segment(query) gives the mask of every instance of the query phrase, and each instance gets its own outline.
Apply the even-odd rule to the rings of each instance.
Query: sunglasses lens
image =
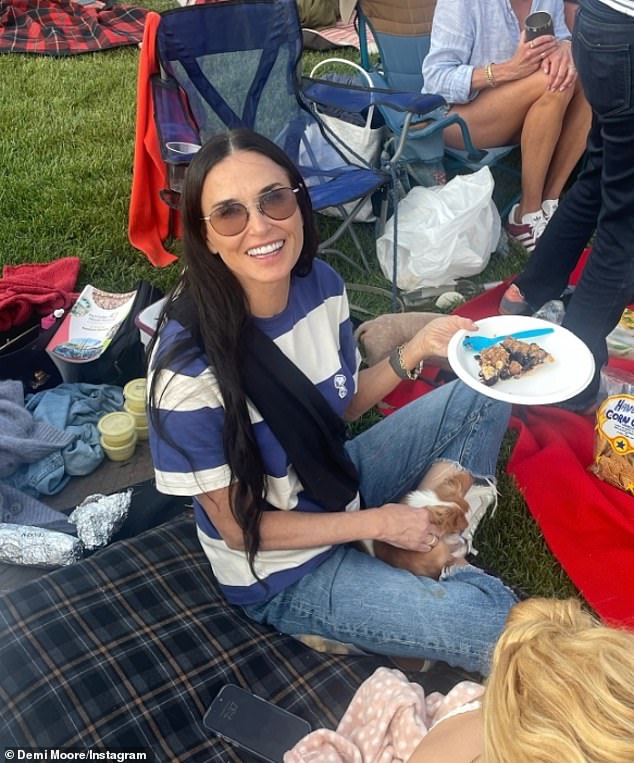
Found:
[[[241,204],[231,204],[213,212],[210,217],[210,221],[214,229],[222,235],[230,236],[238,234],[246,227],[248,216],[247,209]]]
[[[289,188],[277,188],[261,195],[257,205],[263,214],[274,220],[284,220],[292,216],[297,209],[298,205],[295,192]],[[246,206],[240,203],[233,203],[219,208],[210,214],[209,221],[216,232],[222,235],[229,236],[240,234],[246,227],[249,216],[249,212]]]
[[[279,188],[268,192],[262,195],[260,199],[260,207],[263,213],[273,220],[283,220],[289,218],[297,209],[297,203],[296,194],[291,188]]]

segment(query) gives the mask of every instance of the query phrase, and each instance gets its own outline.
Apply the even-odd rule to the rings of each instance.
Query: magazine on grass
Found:
[[[58,368],[64,381],[73,381],[78,377],[72,368],[77,364],[87,363],[97,359],[106,351],[117,331],[130,312],[137,292],[113,293],[98,289],[88,284],[82,291],[78,299],[64,319],[45,349]]]

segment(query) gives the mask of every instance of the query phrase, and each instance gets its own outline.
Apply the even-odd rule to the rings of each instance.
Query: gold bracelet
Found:
[[[495,88],[497,85],[494,74],[492,68],[493,62],[485,65],[485,74],[489,87]]]

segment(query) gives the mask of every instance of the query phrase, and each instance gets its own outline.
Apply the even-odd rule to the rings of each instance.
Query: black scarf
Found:
[[[241,372],[245,391],[285,450],[309,496],[327,510],[341,510],[354,498],[358,490],[358,475],[344,448],[346,434],[344,422],[333,410],[314,384],[292,363],[269,337],[250,321],[244,335]]]

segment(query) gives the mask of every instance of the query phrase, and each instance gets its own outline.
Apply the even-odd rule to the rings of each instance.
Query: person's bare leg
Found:
[[[522,163],[522,195],[518,212],[519,220],[525,214],[539,211],[544,197],[545,185],[550,165],[561,137],[565,114],[573,96],[573,91],[571,87],[566,91],[545,91],[527,112],[522,131],[521,143]]]
[[[534,74],[523,79],[482,91],[473,102],[453,106],[450,113],[456,113],[467,122],[474,146],[484,148],[521,142],[522,157],[530,157],[530,161],[522,161],[522,196],[519,209],[519,216],[540,210],[543,199],[559,197],[549,195],[555,184],[548,182],[551,161],[554,161],[565,124],[565,116],[573,98],[573,91],[551,92],[546,89],[548,80],[540,69]],[[460,129],[456,124],[444,130],[445,142],[451,147],[464,148]],[[556,170],[558,179],[568,170],[561,187],[574,167],[562,161],[561,168]],[[566,134],[566,147],[570,136]]]
[[[558,199],[568,179],[584,152],[591,123],[592,115],[591,109],[579,84],[566,112],[559,141],[555,150],[547,176],[544,188],[544,199]]]
[[[481,91],[474,100],[466,104],[456,104],[451,107],[450,114],[457,114],[467,123],[473,144],[478,148],[484,149],[518,142],[528,110],[545,91],[547,84],[546,79],[541,70],[528,77]],[[443,134],[446,144],[451,147],[463,149],[464,145],[459,125],[452,125],[444,130]]]

